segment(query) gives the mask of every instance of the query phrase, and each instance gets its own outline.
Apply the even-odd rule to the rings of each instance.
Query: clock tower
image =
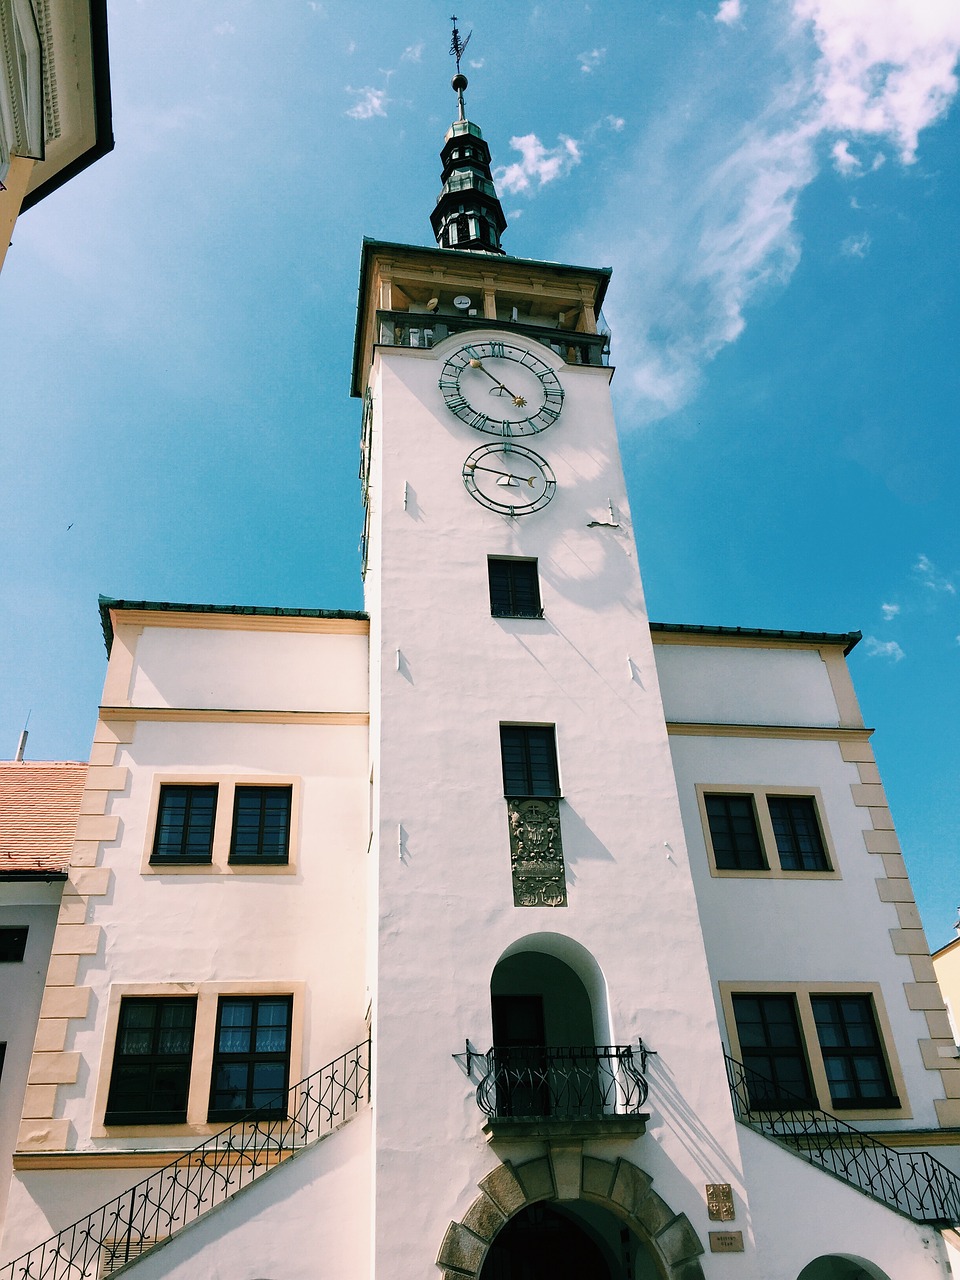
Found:
[[[364,242],[353,390],[365,400],[361,472],[365,497],[364,582],[371,627],[371,1016],[374,1051],[374,1274],[412,1280],[435,1260],[448,1275],[514,1275],[483,1269],[494,1222],[502,1223],[523,1179],[549,1178],[564,1209],[529,1211],[510,1229],[561,1240],[572,1257],[592,1240],[639,1276],[699,1274],[692,1188],[704,1182],[699,1155],[664,1123],[660,1141],[645,1137],[645,1044],[669,1065],[675,1107],[696,1113],[701,1139],[723,1164],[725,1182],[740,1186],[737,1137],[686,850],[611,403],[608,340],[597,324],[610,270],[512,258],[499,248],[503,219],[490,176],[488,149],[464,109],[465,76],[456,76],[459,114],[442,148],[443,188],[433,217],[438,249]],[[615,1169],[636,1188],[655,1186],[668,1238],[629,1226],[608,1207]],[[583,1191],[586,1169],[598,1180],[593,1201]],[[490,1256],[510,1245],[501,1232]]]

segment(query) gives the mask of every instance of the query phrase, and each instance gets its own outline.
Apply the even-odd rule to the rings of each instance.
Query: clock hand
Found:
[[[489,378],[496,383],[499,390],[506,393],[511,399],[515,406],[520,407],[524,407],[528,401],[522,396],[516,395],[483,366],[482,361],[477,358],[470,359],[470,367],[477,369],[483,373]]]
[[[534,486],[536,477],[519,476],[494,468],[482,466],[476,463],[472,463],[469,468],[471,471],[480,470],[503,477],[509,480],[516,480],[527,484],[531,487]]]

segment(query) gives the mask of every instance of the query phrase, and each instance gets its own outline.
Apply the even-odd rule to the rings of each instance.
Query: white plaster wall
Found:
[[[917,1042],[929,1035],[923,1013],[908,1008],[903,984],[915,981],[908,957],[894,953],[889,931],[899,927],[895,906],[880,900],[875,881],[885,875],[881,857],[866,852],[862,832],[870,825],[869,810],[854,805],[849,785],[860,781],[856,765],[843,762],[837,743],[819,741],[673,736],[671,747],[712,980],[880,982],[913,1112],[911,1121],[873,1122],[872,1127],[938,1125],[932,1099],[943,1096],[940,1074],[924,1069]],[[751,784],[820,788],[841,880],[766,877],[722,878],[709,874],[705,837],[695,791],[696,785]],[[872,1122],[856,1121],[868,1129]]]
[[[655,653],[666,716],[669,721],[783,725],[836,726],[840,721],[826,666],[817,650],[704,645],[656,644]]]
[[[356,1280],[368,1274],[370,1197],[369,1156],[371,1117],[367,1108],[334,1133],[271,1172],[135,1265],[136,1280],[182,1280],[309,1280]],[[9,1219],[0,1257],[7,1262],[127,1189],[151,1170],[126,1169],[63,1173],[51,1171],[22,1174],[12,1188]]]
[[[107,1001],[113,983],[277,982],[306,984],[303,1076],[352,1047],[364,1034],[363,918],[368,827],[367,738],[365,726],[213,724],[139,723],[133,743],[123,748],[118,762],[131,770],[125,794],[111,797],[111,811],[119,816],[119,837],[101,855],[114,871],[113,889],[106,899],[91,899],[87,922],[103,926],[103,942],[96,956],[82,958],[78,981],[93,988],[88,1018],[75,1022],[67,1048],[80,1051],[82,1062],[78,1084],[61,1089],[62,1114],[71,1119],[78,1147],[111,1148],[192,1145],[189,1139],[170,1140],[146,1130],[143,1138],[90,1139],[93,1098],[98,1077],[111,1066],[102,1057]],[[198,778],[225,773],[300,777],[299,837],[296,874],[142,873],[155,775],[172,773]]]
[[[315,1147],[305,1151],[223,1205],[135,1266],[136,1280],[280,1280],[359,1280],[369,1274],[369,1242],[370,1190],[369,1167],[370,1113],[366,1110]]]
[[[379,947],[374,1040],[378,1181],[376,1201],[377,1274],[405,1279],[429,1270],[450,1219],[460,1217],[477,1194],[476,1183],[498,1160],[483,1139],[474,1088],[453,1059],[468,1037],[482,1051],[491,1045],[489,979],[498,958],[522,936],[547,931],[571,937],[593,954],[607,982],[611,1041],[625,1043],[640,1034],[658,1053],[650,1132],[634,1144],[615,1144],[655,1176],[655,1188],[705,1236],[704,1182],[732,1181],[742,1192],[737,1144],[683,836],[604,370],[562,368],[567,397],[560,423],[526,444],[547,459],[558,477],[558,495],[542,513],[513,520],[485,511],[466,494],[461,477],[463,460],[488,439],[446,414],[436,385],[446,346],[429,353],[381,352],[375,373],[376,481],[382,488],[371,562],[383,614],[370,639],[382,662],[379,726],[371,741],[379,756]],[[562,824],[570,905],[564,910],[513,908],[498,722],[556,723],[563,793]],[[545,620],[502,620],[490,617],[486,560],[488,553],[538,556]],[[610,1158],[610,1142],[596,1148]]]
[[[19,963],[0,964],[0,1042],[6,1043],[0,1086],[0,1225],[3,1221],[11,1170],[11,1159],[16,1143],[24,1093],[62,890],[62,881],[0,883],[0,927],[28,927],[24,960]]]
[[[250,629],[208,630],[190,628],[146,627],[137,640],[134,666],[130,682],[130,701],[134,706],[329,711],[365,711],[367,707],[367,636],[337,634],[329,635],[292,631],[288,633]]]

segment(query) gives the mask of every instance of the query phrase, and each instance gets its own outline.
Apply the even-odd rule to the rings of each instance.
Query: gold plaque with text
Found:
[[[729,1252],[744,1252],[743,1235],[741,1231],[714,1231],[708,1233],[710,1251],[714,1253]]]

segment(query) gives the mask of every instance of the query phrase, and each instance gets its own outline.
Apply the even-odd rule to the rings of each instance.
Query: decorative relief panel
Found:
[[[567,905],[567,899],[560,827],[559,800],[555,798],[508,798],[512,878],[515,905],[519,907],[537,906],[558,907]]]

